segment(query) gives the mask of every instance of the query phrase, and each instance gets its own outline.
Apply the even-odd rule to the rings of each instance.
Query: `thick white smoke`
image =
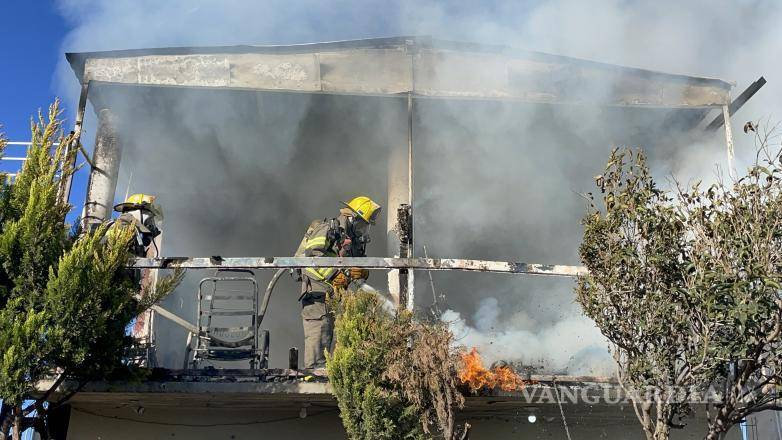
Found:
[[[530,367],[534,373],[547,372],[597,376],[609,376],[615,368],[612,361],[606,352],[608,343],[596,330],[593,322],[584,316],[572,315],[561,320],[541,322],[525,310],[520,310],[505,319],[501,319],[501,304],[497,298],[489,297],[481,299],[473,317],[476,327],[471,327],[462,317],[460,313],[450,310],[443,313],[441,319],[449,324],[458,344],[477,348],[485,364],[489,365],[498,361],[512,362],[517,365]]]
[[[246,44],[283,44],[415,34],[469,42],[499,44],[663,71],[720,77],[737,82],[736,95],[762,74],[770,82],[734,119],[734,124],[767,116],[782,117],[777,99],[782,83],[778,78],[782,9],[774,0],[656,1],[597,0],[444,2],[419,0],[324,2],[320,1],[98,0],[60,0],[60,9],[74,27],[62,45],[67,52],[153,47]],[[724,142],[721,132],[697,141],[666,139],[667,133],[653,131],[667,115],[621,110],[477,103],[421,101],[416,107],[416,254],[425,244],[431,256],[518,260],[531,262],[578,264],[579,224],[585,206],[576,193],[590,191],[612,144],[631,143],[648,149],[656,176],[674,175],[683,180],[711,177],[716,164],[725,165]],[[365,177],[383,168],[384,146],[399,142],[405,127],[395,127],[397,115],[382,104],[354,100],[259,97],[256,103],[197,93],[174,103],[143,97],[127,98],[127,111],[156,103],[173,109],[167,119],[148,109],[149,120],[139,120],[127,153],[119,192],[123,194],[130,160],[147,168],[147,188],[137,170],[133,190],[169,191],[160,198],[168,207],[172,253],[265,255],[291,253],[304,226],[314,217],[332,215],[331,200],[303,201],[311,176],[296,171],[304,153],[323,150],[337,153],[320,157],[332,168],[344,165],[341,151],[352,151],[350,167],[361,169],[362,181],[334,179],[320,186],[332,192],[334,201],[362,191],[358,184],[382,192],[384,176]],[[515,360],[557,371],[602,374],[609,364],[604,340],[573,302],[572,281],[477,274],[435,273],[435,291],[445,293],[451,310],[444,315],[464,344],[478,346],[488,360]],[[288,345],[300,345],[301,332],[290,291],[271,317],[274,356],[282,363]],[[58,78],[63,97],[75,104],[77,85],[69,68],[63,62]],[[416,288],[419,307],[432,303],[428,280],[421,274]],[[750,157],[749,138],[736,130],[738,158]],[[171,308],[193,297],[183,293],[172,300]],[[192,208],[205,199],[216,205],[201,209]],[[345,114],[317,123],[330,112]],[[315,182],[336,175],[323,171]],[[382,245],[371,250],[377,255],[385,252]],[[88,125],[86,141],[95,129]]]

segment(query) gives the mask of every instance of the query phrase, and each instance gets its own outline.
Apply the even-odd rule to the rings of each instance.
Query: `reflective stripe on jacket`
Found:
[[[308,229],[302,242],[303,248],[303,256],[312,257],[333,257],[337,256],[336,243],[331,243],[328,239],[329,221],[325,219],[321,221],[314,221]],[[306,268],[301,272],[312,280],[317,282],[326,283],[332,279],[337,273],[337,268]]]
[[[327,281],[331,279],[335,274],[337,270],[334,268],[307,268],[304,270],[304,274],[316,281]]]

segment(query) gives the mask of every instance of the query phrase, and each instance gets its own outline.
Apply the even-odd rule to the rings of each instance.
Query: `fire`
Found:
[[[475,347],[470,352],[466,352],[461,354],[462,367],[459,373],[459,378],[462,383],[477,391],[485,387],[490,389],[499,388],[504,391],[513,391],[521,389],[525,386],[525,382],[510,366],[501,366],[495,367],[490,370],[484,367],[480,356]]]

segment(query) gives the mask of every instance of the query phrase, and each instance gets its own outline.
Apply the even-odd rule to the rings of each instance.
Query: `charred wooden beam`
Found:
[[[746,89],[734,100],[731,103],[728,108],[728,114],[731,116],[737,111],[768,82],[761,76],[758,80],[754,82]],[[720,113],[706,128],[707,131],[714,131],[723,125],[725,121],[725,117],[723,113]]]
[[[554,55],[481,45],[456,43],[421,37],[394,38],[284,46],[238,46],[203,48],[175,48],[67,54],[68,59],[80,80],[139,85],[253,90],[292,91],[296,92],[380,96],[402,96],[456,99],[506,100],[534,103],[682,108],[714,107],[728,104],[731,83],[718,79],[678,75],[606,64]]]
[[[172,312],[169,311],[161,306],[157,305],[153,305],[152,308],[159,315],[169,320],[183,328],[188,331],[198,336],[199,331],[197,326],[180,317]]]

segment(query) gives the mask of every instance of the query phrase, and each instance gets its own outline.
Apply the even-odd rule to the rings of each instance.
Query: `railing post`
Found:
[[[65,148],[63,170],[73,170],[79,150],[80,140],[89,86],[89,82],[85,82],[81,86],[80,98],[78,103],[73,135],[70,142]],[[59,192],[62,203],[68,204],[72,187],[72,172],[63,180]]]

